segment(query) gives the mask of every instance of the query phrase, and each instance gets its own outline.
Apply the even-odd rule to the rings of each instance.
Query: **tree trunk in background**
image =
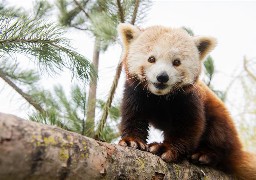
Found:
[[[54,126],[45,125],[29,121],[24,120],[15,116],[0,113],[0,179],[8,180],[33,179],[41,180],[54,179],[58,179],[63,180],[70,179],[74,180],[79,179],[91,180],[98,179],[147,179],[151,180],[168,179],[196,180],[203,179],[213,180],[220,179],[232,179],[232,177],[212,169],[199,167],[192,165],[187,162],[179,164],[166,163],[156,156],[150,153],[101,142],[83,136],[79,134],[67,131]]]
[[[94,136],[95,118],[96,100],[97,81],[97,78],[93,79],[95,80],[91,80],[89,87],[89,91],[87,109],[87,115],[84,130],[85,128],[85,132],[82,133],[85,134],[90,137],[92,137]],[[95,41],[93,53],[93,61],[92,63],[95,69],[96,73],[98,73],[99,57],[100,51],[99,42],[96,38]]]
[[[103,109],[103,113],[102,115],[98,126],[94,137],[96,139],[101,139],[101,132],[102,132],[107,120],[108,114],[110,112],[108,112],[111,107],[113,99],[114,99],[115,92],[121,75],[122,69],[122,61],[120,61],[116,69],[116,72],[112,84],[111,88],[109,92],[108,98],[105,105]],[[125,17],[123,9],[122,4],[120,0],[118,0],[116,1],[118,8],[118,13],[121,23],[123,23],[125,22],[124,15]],[[135,24],[137,17],[138,10],[140,5],[140,0],[136,0],[135,3],[135,7],[133,13],[132,18],[130,23],[133,25]]]
[[[115,92],[118,85],[119,80],[121,75],[122,69],[122,62],[119,62],[119,63],[116,69],[116,74],[115,74],[113,82],[111,88],[109,92],[108,98],[104,107],[103,108],[103,113],[98,126],[96,131],[95,136],[94,138],[98,140],[101,139],[101,132],[103,132],[103,129],[106,123],[109,111],[109,110],[111,107],[112,102],[114,98]]]

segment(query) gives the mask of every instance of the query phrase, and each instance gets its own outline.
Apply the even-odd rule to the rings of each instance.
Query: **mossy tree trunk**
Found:
[[[24,120],[15,116],[0,113],[0,178],[5,180],[34,179],[38,180],[43,179],[83,179],[87,180],[100,179],[187,179],[232,179],[230,177],[214,170],[206,168],[201,168],[191,165],[187,161],[180,164],[168,164],[164,162],[156,156],[149,153],[118,146],[93,140],[84,136],[61,129],[55,126],[50,126]]]

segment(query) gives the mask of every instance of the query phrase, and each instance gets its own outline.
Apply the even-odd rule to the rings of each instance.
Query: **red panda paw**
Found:
[[[125,147],[131,147],[135,149],[139,149],[145,151],[147,151],[147,144],[145,143],[141,140],[135,138],[129,137],[125,137],[121,139],[118,144]]]
[[[154,142],[156,143],[152,143],[148,145],[148,148],[149,152],[150,152],[159,156],[166,162],[173,162],[177,160],[177,157],[176,152],[175,154],[173,150],[172,150],[170,145],[166,143],[158,143]]]
[[[214,153],[208,152],[199,152],[192,154],[191,157],[192,162],[197,164],[208,165],[214,164],[214,163],[216,160],[216,155]]]

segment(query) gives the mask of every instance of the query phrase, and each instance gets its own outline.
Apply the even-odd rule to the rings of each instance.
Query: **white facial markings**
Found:
[[[187,59],[183,61],[183,67],[182,65],[183,75],[184,73],[183,81],[182,85],[190,84],[194,83],[195,78],[199,76],[201,69],[201,62],[199,60],[193,59]]]
[[[141,78],[142,78],[141,75],[141,68],[142,66],[146,68],[145,66],[146,64],[147,58],[148,58],[146,53],[141,52],[139,48],[136,48],[136,46],[134,47],[132,47],[129,52],[128,55],[127,60],[128,58],[127,66],[128,64],[129,73],[131,74],[135,74],[139,76]]]
[[[154,83],[158,83],[157,78],[157,76],[163,73],[164,72],[166,72],[169,77],[169,81],[166,82],[167,85],[171,85],[175,83],[177,80],[178,71],[172,66],[172,63],[163,61],[165,60],[158,60],[155,64],[146,69],[145,70],[146,77],[147,77],[150,82]]]
[[[195,45],[191,37],[183,33],[178,30],[171,30],[165,34],[160,34],[158,36],[151,32],[150,37],[154,36],[154,40],[150,39],[148,34],[143,35],[143,32],[138,39],[131,43],[129,49],[126,63],[129,73],[133,75],[137,75],[141,81],[147,80],[148,88],[151,92],[158,95],[162,95],[167,94],[175,88],[189,84],[193,83],[195,79],[199,76],[201,68],[201,63],[199,59],[199,55]],[[165,71],[170,79],[165,83],[161,83],[167,87],[161,88],[157,88],[154,83],[158,83],[157,76]],[[178,59],[182,62],[179,66],[173,66],[173,60]],[[152,63],[148,62],[148,58],[151,56],[155,56],[156,61]],[[142,68],[144,73],[142,75]]]

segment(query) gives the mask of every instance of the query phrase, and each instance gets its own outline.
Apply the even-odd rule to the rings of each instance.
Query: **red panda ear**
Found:
[[[118,31],[122,41],[123,45],[125,48],[135,39],[136,39],[141,32],[140,29],[135,26],[134,26],[130,24],[122,23],[118,25]]]
[[[202,60],[206,57],[207,54],[214,49],[217,43],[217,40],[215,38],[211,37],[194,37],[194,41],[198,49],[200,56],[199,56],[201,61]]]

